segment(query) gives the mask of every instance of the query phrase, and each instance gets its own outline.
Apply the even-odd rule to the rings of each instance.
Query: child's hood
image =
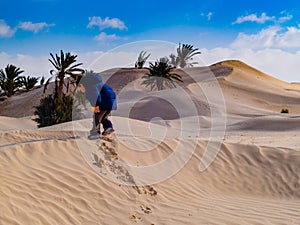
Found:
[[[80,83],[82,83],[87,89],[93,87],[91,86],[96,86],[100,85],[101,86],[103,85],[102,78],[100,75],[96,74],[86,74],[83,78]]]
[[[103,85],[102,78],[100,75],[96,74],[88,74],[83,78],[81,83],[85,86],[86,93],[86,97],[92,106],[95,106],[98,100],[102,101],[98,98],[102,98],[99,95],[99,91]]]

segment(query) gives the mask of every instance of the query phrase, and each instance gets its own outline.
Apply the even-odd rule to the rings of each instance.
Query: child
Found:
[[[86,98],[90,103],[92,107],[92,110],[94,114],[93,121],[93,126],[88,137],[89,139],[93,139],[98,138],[100,133],[101,133],[100,128],[100,122],[104,129],[101,135],[107,135],[114,132],[112,123],[108,118],[108,117],[112,110],[116,110],[117,108],[116,99],[116,95],[112,88],[108,84],[103,84],[101,76],[96,74],[87,74],[81,77],[77,82],[79,83],[78,87],[81,92],[85,93]]]

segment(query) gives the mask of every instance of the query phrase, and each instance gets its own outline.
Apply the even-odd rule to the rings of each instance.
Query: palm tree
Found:
[[[21,76],[19,80],[22,86],[23,85],[25,87],[26,91],[30,91],[38,82],[38,80],[39,78],[27,76],[28,77],[22,76]]]
[[[189,62],[189,61],[193,60],[193,56],[198,55],[196,54],[201,54],[201,52],[199,52],[197,48],[194,49],[193,45],[187,44],[183,44],[179,43],[179,45],[177,48],[177,56],[176,56],[173,54],[172,53],[169,57],[171,58],[171,64],[175,66],[176,67],[184,68],[188,66],[193,67],[194,64],[197,64],[197,62]]]
[[[6,93],[7,97],[8,97],[12,96],[15,92],[15,89],[19,87],[20,87],[19,75],[25,71],[21,70],[18,68],[16,66],[8,64],[4,70],[2,68],[0,71],[0,86]]]
[[[171,66],[168,58],[161,58],[160,60],[156,60],[154,64],[150,62],[150,67],[148,68],[149,72],[142,78],[144,79],[141,85],[145,85],[146,87],[150,86],[150,90],[154,90],[156,87],[158,91],[163,90],[166,86],[170,88],[175,88],[176,86],[174,82],[174,80],[181,82],[183,82],[181,76],[172,71],[176,68],[172,66]]]
[[[79,76],[81,76],[84,72],[84,70],[78,67],[82,65],[82,63],[73,64],[76,62],[77,55],[71,55],[68,51],[65,55],[61,49],[61,53],[59,57],[56,53],[55,58],[52,53],[50,53],[51,59],[48,59],[55,68],[55,70],[50,70],[50,74],[55,76],[55,95],[57,95],[59,99],[62,99],[64,85],[67,89],[66,93],[68,93],[70,83],[74,85]],[[65,80],[66,76],[68,78],[66,83],[65,84]]]
[[[135,64],[135,68],[142,69],[145,63],[150,56],[152,54],[150,53],[147,55],[146,56],[147,51],[141,51]]]
[[[178,67],[179,63],[179,57],[173,54],[172,54],[169,56],[171,60],[170,63],[172,65],[175,67]]]

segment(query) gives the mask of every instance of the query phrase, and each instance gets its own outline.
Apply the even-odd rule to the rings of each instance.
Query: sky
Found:
[[[140,51],[145,50],[152,54],[150,59],[155,61],[155,57],[168,56],[176,47],[180,43],[191,44],[203,53],[196,59],[201,61],[200,65],[209,65],[223,60],[234,59],[240,60],[274,77],[289,82],[300,82],[300,2],[295,0],[279,0],[275,1],[267,0],[201,0],[179,1],[160,0],[144,1],[129,1],[117,0],[113,1],[91,0],[87,1],[53,0],[0,0],[1,11],[0,18],[0,69],[9,64],[13,64],[25,71],[23,75],[36,76],[48,76],[52,67],[49,61],[50,53],[59,54],[61,50],[78,55],[77,62],[82,62],[84,68],[100,71],[110,67],[115,67],[132,65],[136,59]]]

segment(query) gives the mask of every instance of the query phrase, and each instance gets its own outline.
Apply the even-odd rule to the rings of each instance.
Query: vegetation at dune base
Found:
[[[283,109],[282,108],[281,113],[289,113],[289,110],[287,109]]]
[[[40,105],[35,107],[35,112],[36,118],[33,120],[38,123],[38,127],[43,127],[61,123],[70,121],[77,117],[77,112],[79,115],[79,110],[77,110],[74,97],[76,84],[78,78],[84,74],[84,70],[78,67],[83,63],[76,63],[77,55],[73,55],[68,52],[65,54],[61,49],[60,55],[54,55],[50,53],[51,58],[49,60],[55,69],[50,71],[50,75],[54,76],[55,81],[55,88],[53,94],[45,95],[40,101]],[[45,94],[45,88],[44,91]]]
[[[144,66],[149,57],[150,57],[151,53],[147,54],[147,51],[141,51],[135,64],[135,68],[142,69]]]
[[[73,99],[71,96],[65,95],[60,99],[51,94],[46,96],[40,100],[40,105],[36,106],[36,110],[34,114],[38,116],[34,120],[38,123],[38,127],[43,127],[65,122],[73,120],[72,119],[72,109]]]
[[[175,88],[176,86],[175,81],[183,82],[181,76],[175,73],[174,70],[176,68],[169,63],[169,59],[165,57],[166,58],[161,58],[153,63],[150,62],[150,65],[148,69],[148,73],[144,76],[143,77],[142,85],[145,85],[146,87],[150,86],[150,89],[153,90],[157,89],[158,91],[165,89],[166,87],[171,88]]]

